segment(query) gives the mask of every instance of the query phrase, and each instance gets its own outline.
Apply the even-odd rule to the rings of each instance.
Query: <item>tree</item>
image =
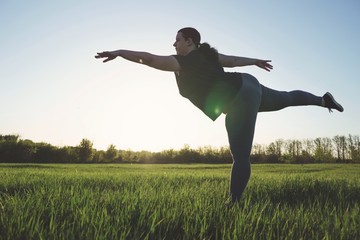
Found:
[[[82,140],[77,148],[78,148],[79,161],[82,162],[88,162],[92,160],[93,152],[93,144],[90,140],[86,139],[82,139]]]
[[[55,147],[47,143],[37,143],[36,146],[36,152],[34,155],[34,161],[37,162],[43,162],[41,163],[50,162],[56,162],[57,150],[59,150]]]
[[[56,162],[63,163],[72,163],[79,162],[79,151],[78,147],[72,147],[64,146],[66,147],[59,148],[56,152]]]
[[[332,160],[333,159],[332,152],[332,148],[331,139],[327,138],[317,138],[314,140],[315,148],[314,157],[317,162],[328,162]]]
[[[182,149],[181,148],[177,157],[179,158],[176,160],[186,163],[199,162],[200,158],[200,154],[194,150],[190,148],[191,147],[187,144],[185,144]]]
[[[358,135],[352,136],[350,133],[347,139],[348,152],[349,158],[350,159],[354,162],[360,161],[360,139]]]
[[[301,161],[302,162],[304,160],[302,154],[303,150],[302,149],[302,142],[298,140],[287,140],[289,141],[285,142],[286,152],[286,157],[289,162],[297,162]]]
[[[30,140],[26,139],[24,140],[19,140],[16,145],[15,150],[13,153],[14,158],[13,161],[18,162],[33,162],[34,155],[36,152],[37,151],[36,144]]]
[[[110,144],[107,149],[105,153],[105,160],[109,162],[113,162],[117,157],[118,156],[118,152],[115,146],[116,145]]]
[[[334,139],[332,139],[334,144],[337,157],[337,160],[340,160],[341,158],[341,144],[340,137],[341,136],[337,135],[332,138]]]
[[[346,160],[346,156],[347,144],[346,137],[344,136],[340,136],[340,148],[342,160],[344,161]]]
[[[266,145],[256,144],[254,144],[252,148],[251,157],[251,162],[256,163],[261,163],[266,162],[267,157],[266,154]]]
[[[306,154],[307,155],[311,155],[311,157],[314,153],[314,141],[309,139],[305,139],[304,141],[303,139],[303,144],[302,144],[304,151]]]
[[[9,142],[17,143],[19,139],[19,135],[0,135],[0,142],[4,141]]]

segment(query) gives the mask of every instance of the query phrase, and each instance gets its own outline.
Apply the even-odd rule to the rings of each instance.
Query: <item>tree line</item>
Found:
[[[22,139],[17,135],[0,135],[0,162],[5,163],[232,163],[232,159],[230,151],[228,147],[215,148],[210,146],[206,146],[195,149],[190,148],[189,145],[184,145],[183,148],[178,150],[170,149],[158,152],[123,150],[116,149],[116,145],[110,144],[106,150],[96,150],[93,146],[93,142],[85,138],[75,147],[70,146],[58,147],[43,142],[37,143],[27,139]],[[343,163],[360,163],[360,139],[358,135],[350,135],[344,136],[337,135],[331,138],[326,137],[322,138],[299,140],[287,140],[279,139],[269,144],[254,144],[251,155],[251,163],[332,163],[336,162]]]

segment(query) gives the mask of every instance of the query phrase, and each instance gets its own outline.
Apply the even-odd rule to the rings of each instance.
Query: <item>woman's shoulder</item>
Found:
[[[186,55],[173,55],[178,61],[181,64],[195,64],[203,61],[204,58],[201,53],[197,50],[194,50],[192,51]]]

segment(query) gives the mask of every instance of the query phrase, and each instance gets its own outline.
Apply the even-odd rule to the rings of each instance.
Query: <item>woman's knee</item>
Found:
[[[250,159],[249,157],[245,158],[241,158],[233,157],[233,168],[237,169],[241,169],[243,171],[250,171],[251,167]]]

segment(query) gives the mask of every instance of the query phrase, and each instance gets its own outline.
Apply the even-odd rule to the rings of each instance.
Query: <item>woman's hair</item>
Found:
[[[207,43],[200,43],[201,39],[200,33],[194,28],[190,27],[186,27],[179,30],[178,33],[182,33],[182,36],[186,39],[191,38],[193,42],[199,51],[207,58],[211,60],[218,60],[218,53],[216,49],[212,47]]]

